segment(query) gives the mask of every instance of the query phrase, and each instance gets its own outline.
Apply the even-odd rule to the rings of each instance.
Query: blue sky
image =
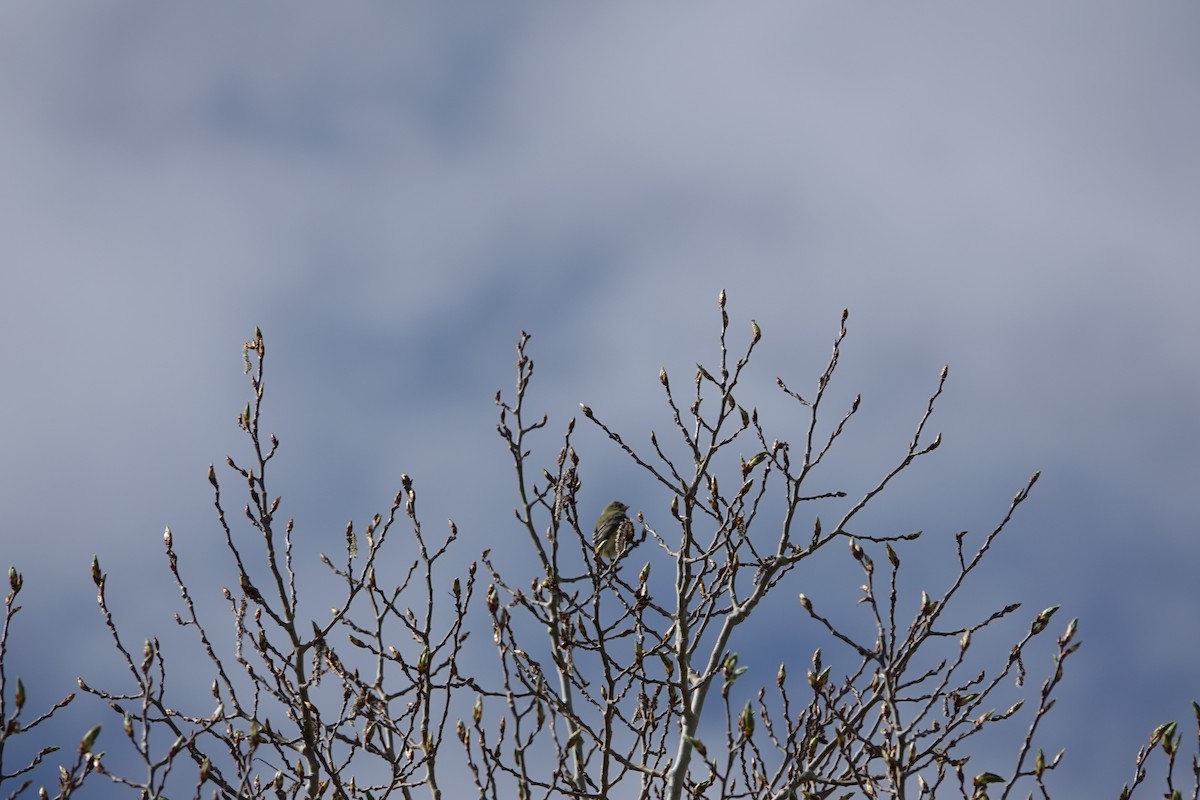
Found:
[[[269,344],[269,426],[285,442],[275,485],[311,542],[336,541],[346,521],[382,511],[406,471],[415,477],[430,519],[455,518],[471,553],[501,542],[514,498],[490,398],[513,384],[513,345],[522,329],[533,333],[536,401],[559,431],[584,400],[632,438],[668,426],[656,378],[660,365],[681,375],[716,356],[716,292],[725,287],[735,331],[758,319],[765,332],[756,404],[780,409],[773,376],[804,387],[820,374],[842,307],[852,313],[838,392],[864,394],[863,421],[846,454],[847,475],[869,475],[903,448],[944,363],[952,376],[934,424],[944,448],[899,485],[888,512],[929,531],[986,530],[1034,469],[1044,475],[980,592],[1078,616],[1082,641],[1053,723],[1068,756],[1059,785],[1067,798],[1114,794],[1132,771],[1132,755],[1156,723],[1190,715],[1200,643],[1199,520],[1200,156],[1200,10],[1184,3],[910,4],[864,9],[828,2],[759,5],[491,4],[376,6],[13,2],[0,11],[0,270],[2,554],[27,577],[14,666],[42,704],[71,690],[79,651],[107,653],[87,568],[99,552],[135,641],[168,626],[176,597],[161,563],[162,527],[192,546],[196,575],[225,575],[204,471],[243,445],[232,422],[246,397],[239,347],[261,325]],[[640,475],[597,435],[584,435],[596,509],[616,495],[648,514],[665,512]]]

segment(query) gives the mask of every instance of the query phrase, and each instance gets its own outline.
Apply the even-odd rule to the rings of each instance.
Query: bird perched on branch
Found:
[[[623,529],[627,526],[632,530],[632,524],[625,512],[630,508],[625,504],[618,501],[613,501],[608,504],[601,513],[596,523],[594,532],[593,543],[594,551],[597,556],[608,559],[616,558]]]

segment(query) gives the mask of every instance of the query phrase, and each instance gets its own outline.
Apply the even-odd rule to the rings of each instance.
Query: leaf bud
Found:
[[[739,718],[739,730],[744,739],[748,739],[753,735],[755,727],[755,719],[750,700],[746,704]]]
[[[849,541],[849,545],[852,556],[856,561],[862,561],[864,557],[864,551],[852,537]]]
[[[101,730],[102,726],[98,724],[88,730],[85,734],[80,743],[79,754],[90,753]]]
[[[1031,634],[1035,635],[1040,633],[1045,630],[1051,618],[1060,607],[1056,605],[1046,609],[1036,617],[1031,626]]]

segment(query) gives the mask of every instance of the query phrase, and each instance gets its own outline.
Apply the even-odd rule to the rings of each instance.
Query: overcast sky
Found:
[[[41,707],[70,690],[83,653],[107,653],[87,566],[98,552],[134,642],[167,627],[178,596],[165,577],[160,538],[166,524],[192,553],[197,583],[230,583],[204,477],[208,465],[246,450],[233,421],[247,396],[239,347],[261,325],[268,344],[268,426],[284,441],[274,485],[303,536],[334,550],[345,522],[384,510],[405,471],[415,478],[431,525],[453,516],[469,553],[506,542],[515,498],[491,398],[513,384],[514,341],[526,329],[538,367],[532,400],[560,432],[584,400],[634,441],[670,426],[656,377],[661,365],[680,377],[717,357],[717,291],[727,289],[736,340],[757,319],[765,334],[753,404],[781,409],[774,376],[804,391],[822,370],[843,307],[852,315],[837,392],[864,395],[861,425],[848,441],[847,473],[867,478],[902,452],[944,363],[951,377],[932,429],[943,431],[943,448],[906,478],[886,509],[932,536],[989,529],[1034,470],[1044,475],[997,554],[981,595],[1080,617],[1080,640],[1046,745],[1068,747],[1056,797],[1114,796],[1153,726],[1190,717],[1200,645],[1200,358],[1200,9],[1194,3],[896,4],[866,10],[828,1],[782,4],[494,3],[376,5],[51,3],[25,1],[0,10],[0,509],[0,559],[25,573],[24,608],[9,657]],[[597,509],[616,495],[653,518],[666,504],[612,446],[588,430],[577,443],[591,470],[583,497]]]

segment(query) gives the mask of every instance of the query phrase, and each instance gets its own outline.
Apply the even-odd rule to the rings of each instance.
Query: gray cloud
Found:
[[[1044,467],[1046,478],[983,596],[1019,596],[1084,618],[1075,710],[1062,716],[1070,790],[1088,798],[1125,780],[1134,750],[1155,723],[1187,713],[1182,664],[1195,663],[1195,624],[1183,610],[1195,608],[1197,433],[1197,154],[1195,7],[1068,3],[1037,9],[914,6],[863,13],[834,5],[760,9],[606,6],[361,10],[16,4],[0,24],[0,204],[5,290],[0,298],[5,555],[28,575],[28,625],[52,631],[40,603],[72,621],[71,636],[94,636],[85,565],[98,550],[113,573],[159,574],[161,526],[212,533],[203,469],[240,445],[231,423],[245,396],[236,348],[261,323],[273,355],[270,411],[284,444],[284,493],[318,545],[387,502],[403,469],[417,477],[432,514],[455,517],[478,550],[513,503],[489,398],[512,381],[512,344],[522,327],[533,332],[539,399],[560,429],[583,399],[638,438],[670,424],[658,401],[658,366],[682,378],[715,353],[715,292],[725,286],[739,338],[755,317],[766,331],[756,404],[786,426],[785,405],[769,391],[776,373],[801,387],[823,364],[841,307],[853,310],[839,398],[864,393],[863,419],[837,474],[854,480],[902,447],[943,362],[953,368],[939,423],[947,450],[901,490],[888,513],[929,530],[984,529],[1028,473]],[[597,499],[612,491],[636,493],[639,482],[597,436],[585,435]],[[165,623],[154,603],[128,610],[145,630]],[[218,566],[221,554],[197,548],[198,565]]]

